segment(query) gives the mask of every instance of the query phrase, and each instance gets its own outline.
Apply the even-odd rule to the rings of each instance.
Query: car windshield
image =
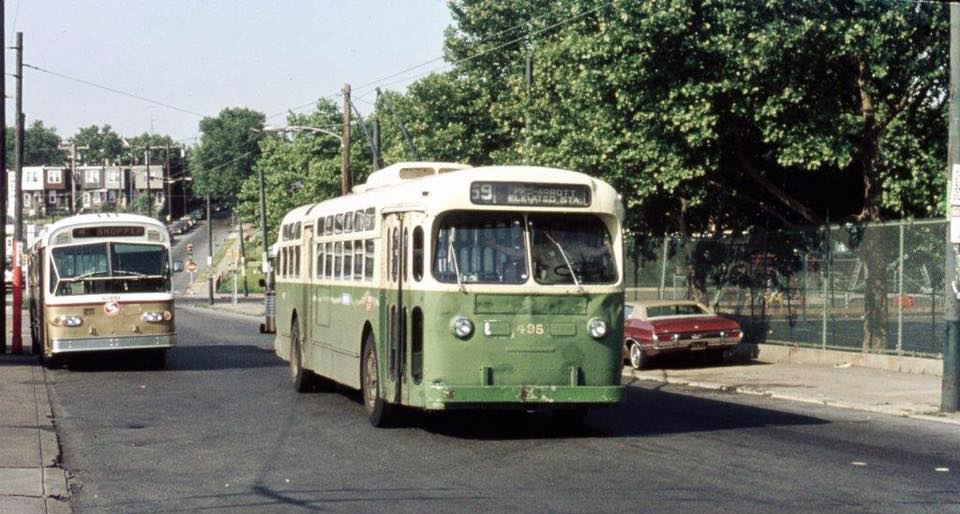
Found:
[[[667,305],[647,306],[647,318],[677,316],[702,315],[707,313],[701,306],[694,304],[671,304]]]
[[[519,284],[527,281],[526,247],[522,217],[514,214],[472,213],[448,215],[441,222],[438,229],[433,262],[433,273],[440,282],[458,283],[457,274],[461,283],[480,283]]]
[[[617,273],[613,253],[611,237],[603,222],[598,217],[587,215],[575,215],[563,216],[539,214],[529,216],[529,225],[531,234],[533,273],[537,282],[543,284],[603,284],[617,282]]]
[[[151,244],[113,243],[95,243],[55,248],[52,251],[54,272],[51,276],[50,291],[57,296],[65,296],[89,294],[147,292],[167,292],[170,288],[170,277],[168,251],[164,246]]]

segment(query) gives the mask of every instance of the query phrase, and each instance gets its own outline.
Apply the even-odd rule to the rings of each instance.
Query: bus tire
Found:
[[[361,389],[365,411],[371,424],[375,427],[383,427],[388,426],[392,416],[392,406],[386,403],[380,392],[379,370],[374,338],[371,333],[366,339],[363,345],[361,369]]]
[[[313,390],[315,383],[315,377],[312,372],[303,368],[302,359],[302,347],[300,339],[298,323],[295,318],[291,326],[290,337],[290,367],[291,379],[295,390],[299,393],[304,393]]]

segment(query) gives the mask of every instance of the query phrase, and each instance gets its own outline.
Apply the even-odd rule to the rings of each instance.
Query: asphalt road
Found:
[[[198,264],[198,272],[205,269],[209,253],[208,248],[208,228],[206,219],[198,223],[188,232],[175,236],[172,244],[171,255],[173,261],[181,261],[185,264],[191,258],[185,250],[188,243],[193,244],[193,250],[192,259]],[[223,242],[231,229],[229,212],[223,211],[212,214],[213,226],[214,253]],[[190,274],[185,271],[173,274],[173,289],[175,293],[183,293],[190,281]]]
[[[289,385],[287,367],[272,354],[270,337],[257,334],[257,320],[193,308],[180,308],[177,314],[181,345],[171,353],[166,371],[148,371],[131,359],[110,364],[79,362],[48,374],[66,470],[73,474],[73,507],[78,514],[101,512],[472,512],[735,512],[739,513],[854,512],[960,512],[960,431],[952,425],[673,387],[630,385],[624,405],[589,415],[584,429],[563,428],[545,416],[494,413],[411,415],[400,428],[374,429],[367,423],[357,394],[343,391],[296,394]]]

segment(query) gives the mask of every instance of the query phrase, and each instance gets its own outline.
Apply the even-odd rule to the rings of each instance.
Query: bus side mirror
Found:
[[[173,268],[174,272],[182,272],[184,268],[184,265],[182,261],[174,261],[173,264]]]

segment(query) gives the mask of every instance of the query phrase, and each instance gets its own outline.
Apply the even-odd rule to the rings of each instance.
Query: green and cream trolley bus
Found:
[[[495,166],[477,168],[447,163],[399,163],[372,173],[365,184],[355,187],[352,194],[289,211],[281,223],[276,260],[277,316],[276,354],[289,362],[295,389],[306,391],[319,376],[361,390],[367,414],[375,426],[388,422],[393,406],[402,405],[427,410],[512,406],[530,410],[546,409],[566,418],[579,419],[589,407],[619,402],[625,392],[620,382],[624,291],[621,273],[623,207],[612,186],[582,173],[537,167]]]
[[[154,367],[163,367],[167,350],[176,344],[173,295],[171,288],[170,241],[165,225],[154,219],[130,214],[86,214],[66,218],[48,226],[29,252],[29,301],[31,332],[35,351],[41,352],[48,367],[56,367],[70,354],[129,350],[143,353]]]

